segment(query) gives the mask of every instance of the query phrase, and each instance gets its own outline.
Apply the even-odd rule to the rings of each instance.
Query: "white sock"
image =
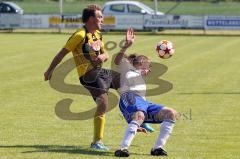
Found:
[[[172,121],[163,121],[161,124],[160,128],[160,132],[157,140],[153,148],[153,149],[162,148],[164,147],[162,146],[164,146],[172,131],[174,126],[174,122]]]
[[[139,129],[139,124],[135,121],[131,121],[128,125],[127,129],[126,129],[124,137],[121,144],[121,149],[128,149],[128,148],[130,145],[132,141],[136,134],[138,127]]]

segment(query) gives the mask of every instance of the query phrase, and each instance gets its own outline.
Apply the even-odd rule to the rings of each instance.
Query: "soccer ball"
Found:
[[[171,42],[167,40],[163,40],[161,41],[157,44],[156,49],[157,52],[159,57],[164,59],[168,59],[169,58],[174,54],[174,50],[172,42]]]

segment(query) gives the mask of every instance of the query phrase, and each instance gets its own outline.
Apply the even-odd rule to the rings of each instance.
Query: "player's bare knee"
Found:
[[[162,109],[158,114],[158,118],[159,116],[160,120],[169,120],[176,121],[177,111],[173,110],[175,109],[169,108],[166,108]]]
[[[176,117],[177,113],[174,109],[168,108],[166,111],[166,118],[174,121],[176,120]]]
[[[137,111],[137,112],[133,114],[132,119],[138,123],[140,126],[142,124],[145,118],[145,116],[143,112],[141,111]]]

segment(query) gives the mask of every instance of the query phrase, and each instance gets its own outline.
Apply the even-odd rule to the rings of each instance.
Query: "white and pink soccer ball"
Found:
[[[164,59],[168,59],[169,58],[173,55],[175,50],[174,51],[173,43],[167,40],[163,40],[161,41],[157,44],[156,49],[157,52],[159,57]]]

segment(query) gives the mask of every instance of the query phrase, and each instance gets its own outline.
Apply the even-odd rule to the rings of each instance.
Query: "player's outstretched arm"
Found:
[[[55,56],[46,72],[44,74],[44,79],[45,81],[50,80],[52,75],[53,71],[55,68],[62,60],[69,51],[67,49],[63,48],[63,50],[62,48],[56,56]]]
[[[121,61],[124,56],[125,53],[127,49],[128,48],[132,45],[135,39],[134,31],[133,28],[129,28],[127,31],[126,35],[126,39],[124,45],[117,55],[114,60],[114,63],[117,65],[119,65]]]

